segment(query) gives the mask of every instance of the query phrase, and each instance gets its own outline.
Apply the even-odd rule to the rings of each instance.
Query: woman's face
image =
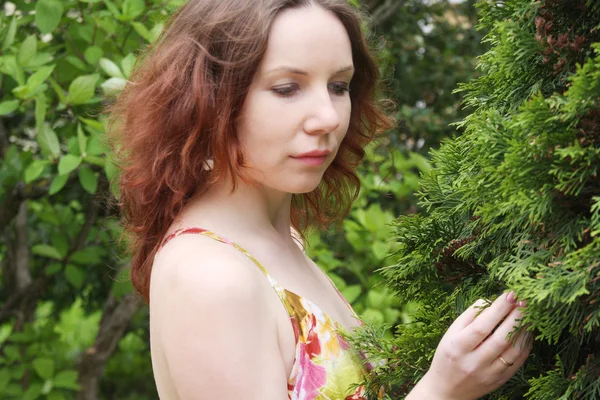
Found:
[[[249,176],[263,186],[282,192],[293,193],[305,193],[314,190],[320,182],[325,171],[333,160],[348,128],[351,111],[351,104],[348,89],[354,71],[350,39],[341,21],[332,13],[318,6],[283,10],[274,20],[269,37],[268,48],[250,87],[242,110],[238,127],[238,136],[242,146]]]

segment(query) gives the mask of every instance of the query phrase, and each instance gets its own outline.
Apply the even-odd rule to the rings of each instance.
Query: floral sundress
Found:
[[[289,400],[365,400],[363,387],[356,385],[367,371],[361,359],[362,355],[351,348],[338,332],[344,328],[314,303],[280,286],[257,260],[242,247],[214,233],[201,228],[192,227],[175,231],[163,240],[163,244],[182,234],[199,234],[232,246],[244,254],[263,272],[278,295],[290,316],[296,342],[295,358],[287,384]],[[353,313],[358,322],[363,324],[350,305],[330,280],[332,285]]]

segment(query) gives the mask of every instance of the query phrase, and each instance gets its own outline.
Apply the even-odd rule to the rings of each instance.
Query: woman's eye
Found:
[[[350,91],[349,84],[345,82],[334,82],[329,85],[330,89],[334,94],[339,95],[344,95],[345,93]]]
[[[277,86],[272,88],[272,91],[279,96],[284,97],[291,97],[299,88],[297,84],[285,84],[287,85],[283,85]]]

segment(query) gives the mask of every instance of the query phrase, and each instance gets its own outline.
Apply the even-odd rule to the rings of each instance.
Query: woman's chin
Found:
[[[293,194],[306,194],[314,191],[319,185],[321,181],[320,179],[319,181],[315,182],[305,183],[301,185],[297,185],[293,188],[289,192]]]

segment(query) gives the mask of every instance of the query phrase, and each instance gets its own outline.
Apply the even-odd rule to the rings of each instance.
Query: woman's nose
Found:
[[[326,134],[334,131],[340,126],[340,115],[338,111],[335,107],[330,94],[327,91],[327,94],[320,94],[310,99],[309,110],[310,110],[309,115],[305,122],[305,131],[310,134]]]

